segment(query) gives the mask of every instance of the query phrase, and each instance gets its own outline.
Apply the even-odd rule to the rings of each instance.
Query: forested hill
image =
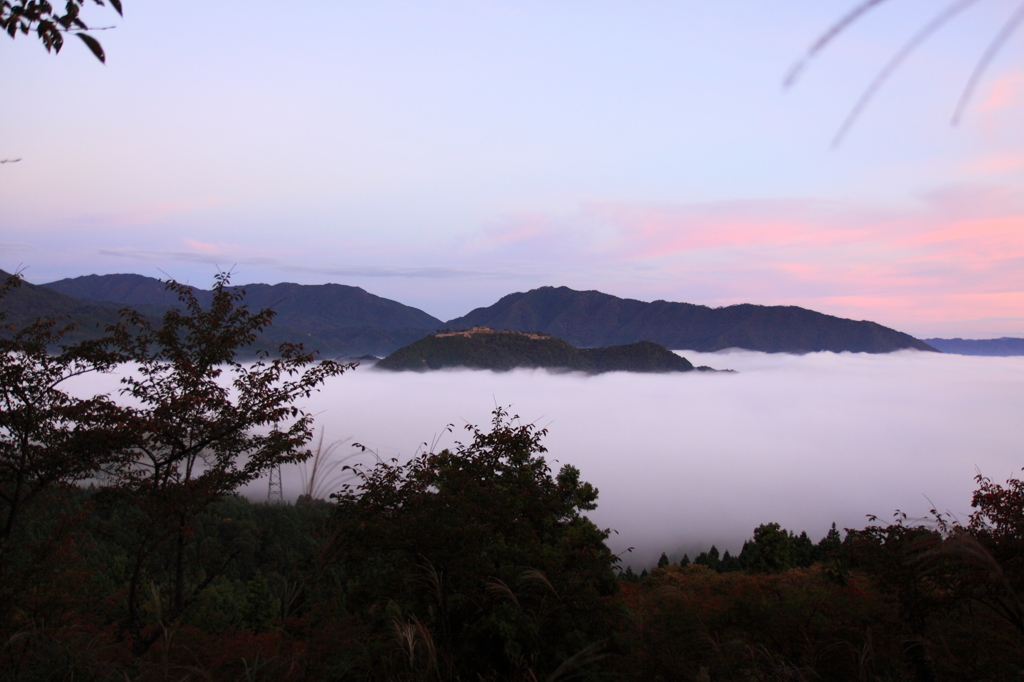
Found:
[[[277,312],[272,328],[265,335],[268,341],[300,341],[329,355],[384,355],[437,329],[442,322],[419,309],[371,294],[358,287],[337,284],[307,285],[282,283],[276,285],[252,284],[241,286],[246,292],[246,303],[251,309],[270,308]],[[157,279],[134,274],[94,275],[56,281],[42,286],[91,303],[133,307],[155,314],[178,303],[176,295],[165,290],[165,283]],[[193,291],[201,304],[207,304],[212,296],[211,291],[194,287]]]
[[[1003,357],[1024,355],[1024,338],[1003,337],[998,339],[983,339],[985,340],[955,338],[951,339],[933,338],[924,340],[943,353],[980,356],[994,356]]]
[[[766,352],[844,351],[882,353],[903,349],[936,350],[927,343],[873,322],[844,319],[801,308],[744,304],[720,308],[663,301],[649,303],[591,291],[549,287],[507,295],[493,305],[445,323],[416,308],[366,292],[361,288],[336,284],[310,285],[286,284],[245,284],[246,302],[252,310],[269,306],[278,314],[261,341],[273,345],[286,340],[301,342],[329,356],[384,356],[443,327],[462,329],[480,325],[502,330],[537,330],[558,337],[577,347],[601,347],[648,341],[676,350],[715,351],[733,347]],[[116,320],[116,310],[126,305],[156,316],[178,301],[159,279],[132,274],[79,276],[36,287],[26,285],[3,305],[11,308],[11,323],[26,323],[38,317],[72,313],[83,319],[83,330]],[[207,303],[212,292],[199,288],[193,290],[200,303]]]
[[[276,285],[248,284],[241,287],[246,291],[246,302],[251,309],[272,308],[278,313],[275,322],[312,332],[339,327],[375,326],[384,329],[419,328],[436,329],[442,322],[417,308],[371,294],[358,287],[337,284],[305,285],[282,283]],[[158,279],[132,274],[94,275],[56,281],[43,286],[80,299],[111,302],[123,305],[149,305],[165,307],[178,304],[177,296],[166,290],[164,282]],[[201,303],[207,304],[213,295],[209,290],[194,288],[194,292]]]
[[[506,371],[516,368],[544,368],[593,373],[616,371],[643,372],[684,372],[696,369],[688,360],[655,343],[644,341],[623,345],[600,348],[579,349],[560,339],[541,334],[517,332],[496,332],[484,326],[464,331],[431,335],[396,351],[375,365],[378,369],[423,371],[457,367]]]
[[[66,337],[64,341],[71,342],[86,338],[94,338],[100,336],[105,328],[118,322],[120,318],[116,309],[102,304],[83,301],[43,286],[33,285],[23,281],[18,287],[12,289],[0,302],[0,309],[5,315],[0,333],[7,335],[13,333],[11,329],[23,329],[41,317],[54,319],[62,326],[69,323],[76,323],[79,327]],[[0,269],[0,282],[5,281],[10,275]]]
[[[882,353],[905,349],[936,351],[931,346],[908,335],[869,321],[854,321],[792,306],[765,306],[745,304],[719,308],[664,301],[647,302],[620,298],[596,291],[577,291],[564,287],[544,287],[527,292],[507,295],[490,307],[477,309],[464,316],[447,322],[445,327],[462,328],[483,325],[496,329],[537,330],[559,337],[574,345],[588,347],[616,345],[648,340],[672,349],[711,352],[729,348],[739,348],[759,351],[800,353],[817,351]]]

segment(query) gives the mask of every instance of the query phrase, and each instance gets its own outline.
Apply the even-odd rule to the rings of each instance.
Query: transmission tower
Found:
[[[267,500],[268,504],[274,504],[283,505],[284,501],[283,490],[280,465],[271,469],[269,479]]]

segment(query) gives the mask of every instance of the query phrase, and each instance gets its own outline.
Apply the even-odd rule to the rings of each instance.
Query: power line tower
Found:
[[[282,479],[280,466],[276,466],[270,470],[267,501],[268,504],[274,504],[283,505],[284,501]]]

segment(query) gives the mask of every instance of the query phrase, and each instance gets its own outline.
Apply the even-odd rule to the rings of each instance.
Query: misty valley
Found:
[[[1017,478],[1024,435],[1016,425],[1024,397],[1024,357],[950,356],[924,345],[887,352],[670,351],[650,341],[582,350],[543,332],[496,331],[487,327],[435,331],[382,359],[324,360],[292,343],[266,352],[273,313],[244,308],[245,294],[222,273],[210,294],[170,282],[180,305],[142,312],[122,308],[103,335],[81,335],[84,324],[42,320],[4,334],[1,566],[2,679],[532,680],[539,679],[958,679],[962,671],[1007,680],[1021,655],[1024,486]],[[40,301],[56,301],[37,288],[26,290]],[[75,309],[108,316],[103,306]]]
[[[1024,682],[1024,64],[1024,0],[672,1],[513,0],[272,3],[0,0],[0,500],[0,682]]]

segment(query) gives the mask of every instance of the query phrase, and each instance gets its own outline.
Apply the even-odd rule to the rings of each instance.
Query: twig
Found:
[[[832,141],[832,148],[837,147],[860,115],[865,107],[888,78],[917,47],[951,19],[978,0],[957,0],[938,15],[906,43],[889,61],[865,90],[850,112]]]
[[[958,124],[968,101],[971,97],[976,86],[992,60],[1008,39],[1024,20],[1024,3],[1022,3],[1005,23],[979,60],[967,83],[956,108],[951,122],[954,126]]]

